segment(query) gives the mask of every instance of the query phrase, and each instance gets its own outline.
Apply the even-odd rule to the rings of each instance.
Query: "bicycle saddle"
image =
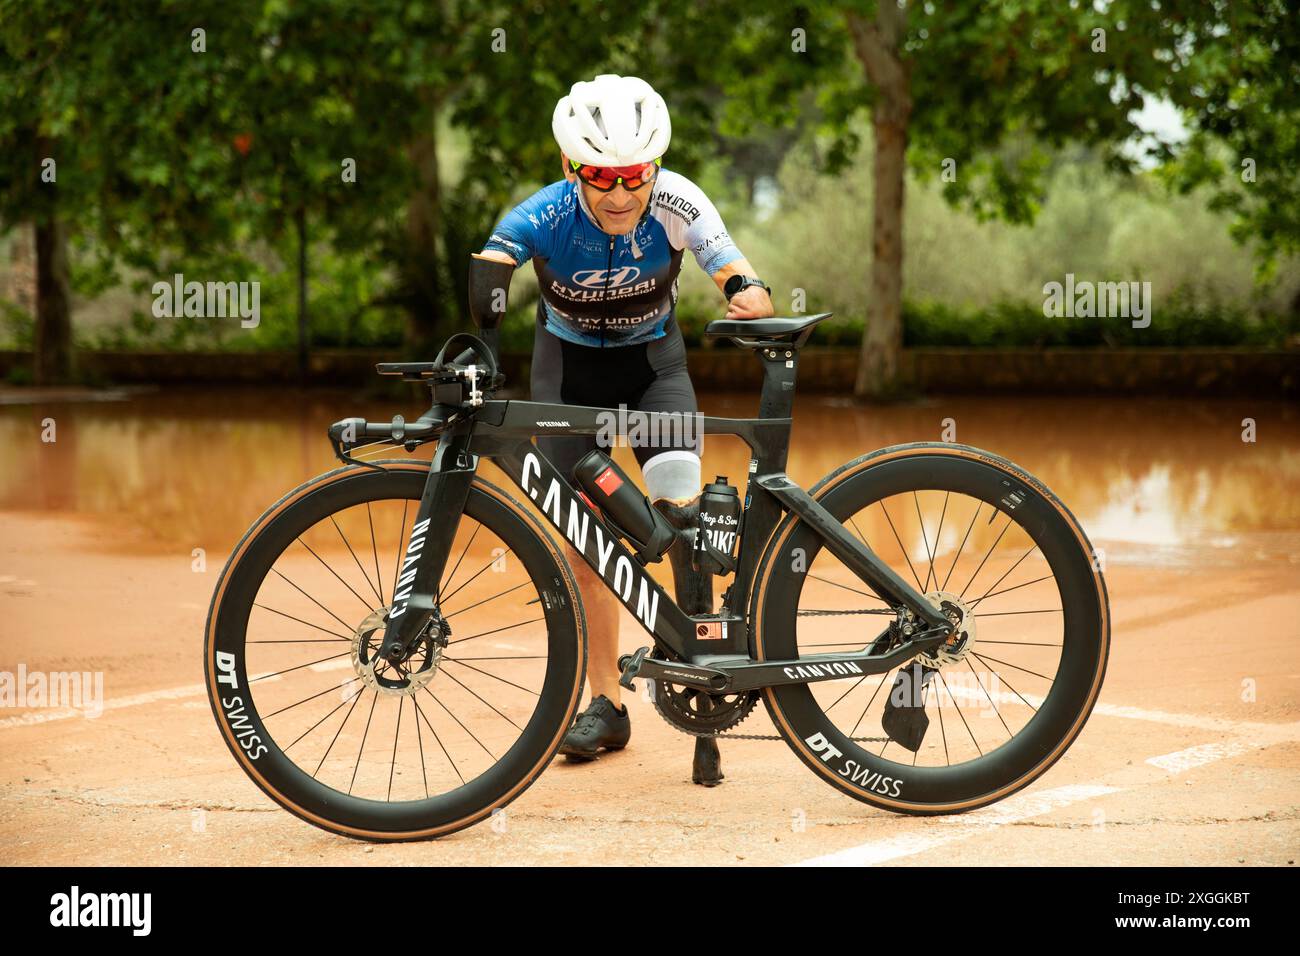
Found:
[[[778,343],[800,346],[805,342],[815,325],[832,316],[831,311],[807,316],[765,318],[744,320],[716,320],[707,324],[704,331],[706,335],[735,337],[741,344],[760,346]]]

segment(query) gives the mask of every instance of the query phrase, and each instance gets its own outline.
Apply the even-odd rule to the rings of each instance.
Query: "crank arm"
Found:
[[[650,648],[643,647],[633,654],[622,657],[618,661],[622,672],[619,684],[631,690],[633,679],[637,677],[701,687],[714,692],[725,690],[729,677],[725,672],[700,665],[660,660],[646,656]]]

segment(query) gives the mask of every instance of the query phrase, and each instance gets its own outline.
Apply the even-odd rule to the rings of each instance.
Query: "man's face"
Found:
[[[577,180],[587,203],[602,230],[611,235],[622,235],[631,232],[645,210],[654,187],[652,181],[634,191],[629,191],[620,183],[608,192],[603,192],[580,181],[572,168],[567,156],[562,153],[562,162],[566,178],[571,182]]]

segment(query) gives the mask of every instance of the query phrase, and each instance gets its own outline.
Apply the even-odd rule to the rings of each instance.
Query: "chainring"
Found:
[[[718,736],[739,724],[751,713],[760,698],[757,690],[718,695],[710,694],[698,688],[655,680],[652,683],[653,702],[660,715],[670,724],[688,735],[700,737]]]

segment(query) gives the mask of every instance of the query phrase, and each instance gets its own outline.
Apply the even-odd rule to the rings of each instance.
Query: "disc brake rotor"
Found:
[[[968,604],[955,594],[943,591],[934,591],[926,596],[937,604],[953,625],[953,631],[946,641],[918,657],[924,664],[936,668],[959,663],[966,657],[976,639],[976,619]]]
[[[352,641],[351,661],[355,671],[366,687],[386,696],[414,696],[437,675],[447,637],[433,622],[416,642],[405,660],[394,664],[378,656],[387,620],[387,608],[380,608],[366,617],[357,628]]]

